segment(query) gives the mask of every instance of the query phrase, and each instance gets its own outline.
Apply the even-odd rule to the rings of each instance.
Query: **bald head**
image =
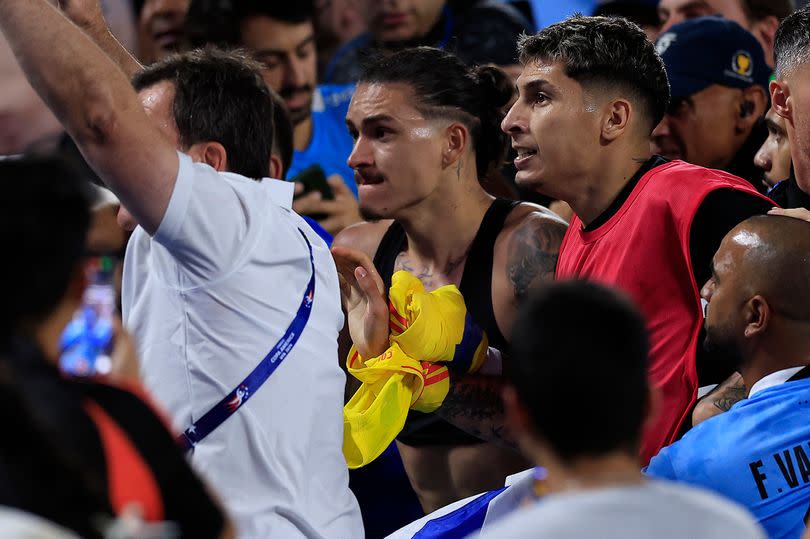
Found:
[[[810,222],[789,217],[768,215],[752,217],[734,228],[724,239],[715,258],[715,263],[719,263],[725,253],[729,255],[728,259],[737,275],[739,284],[747,295],[760,294],[780,314],[797,321],[810,322]]]

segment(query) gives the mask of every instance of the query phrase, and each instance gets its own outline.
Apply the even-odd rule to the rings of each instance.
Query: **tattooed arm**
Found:
[[[450,390],[442,405],[436,412],[442,418],[468,433],[481,439],[512,448],[517,450],[517,445],[511,434],[507,432],[504,414],[504,409],[501,394],[503,386],[503,378],[494,376],[474,375],[463,374],[452,372],[450,380]]]
[[[508,246],[506,270],[509,281],[512,286],[515,298],[522,300],[530,290],[543,282],[549,282],[554,279],[560,246],[567,227],[562,220],[548,215],[535,212],[520,222],[512,234]]]
[[[517,304],[534,286],[553,280],[560,246],[567,225],[555,216],[531,209],[508,234],[506,253],[505,270],[506,279],[513,301],[509,302],[509,312],[503,317],[507,323],[502,326],[508,336],[517,310]],[[502,398],[502,389],[505,382],[501,376],[463,375],[453,372],[450,381],[450,390],[441,407],[437,412],[441,417],[463,430],[482,439],[516,449],[516,443],[506,428]]]
[[[710,393],[698,402],[692,414],[692,425],[694,426],[703,421],[727,411],[735,404],[747,397],[747,389],[744,381],[742,377],[739,373],[735,373],[718,386]]]

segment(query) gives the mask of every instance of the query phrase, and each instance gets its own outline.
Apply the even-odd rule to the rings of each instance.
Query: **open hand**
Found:
[[[326,217],[318,222],[325,230],[334,236],[345,228],[362,220],[359,211],[359,205],[354,195],[340,175],[333,175],[326,179],[334,194],[334,200],[324,200],[320,192],[313,191],[293,201],[293,210],[302,215],[325,214]],[[303,188],[302,184],[296,184],[296,195],[300,194]]]
[[[359,354],[366,359],[381,355],[389,346],[388,309],[384,294],[384,284],[372,261],[365,253],[343,246],[335,246],[332,251],[338,270],[343,304],[347,317],[350,336]]]

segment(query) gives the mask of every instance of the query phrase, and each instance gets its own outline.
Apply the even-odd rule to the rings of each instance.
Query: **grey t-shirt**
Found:
[[[732,537],[736,539],[765,539],[765,533],[746,510],[712,493],[684,485],[661,481],[648,481],[639,486],[610,488],[549,496],[531,507],[514,513],[495,524],[480,535],[479,539],[544,538],[567,539],[571,538],[630,539],[652,538],[659,539],[715,539],[721,537]]]

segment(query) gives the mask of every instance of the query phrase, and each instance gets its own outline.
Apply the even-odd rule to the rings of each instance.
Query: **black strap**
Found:
[[[498,328],[492,305],[492,272],[495,242],[502,229],[509,214],[520,202],[497,198],[489,207],[482,220],[467,257],[459,289],[464,297],[468,309],[478,324],[487,333],[491,346],[502,350],[506,345],[506,340]],[[377,249],[373,261],[384,282],[385,290],[390,289],[392,276],[397,257],[406,246],[407,240],[404,229],[400,223],[394,222],[386,231]]]
[[[520,202],[503,199],[496,199],[487,211],[472,243],[468,254],[459,288],[465,300],[468,312],[472,313],[477,324],[485,330],[489,339],[490,345],[504,352],[507,342],[498,327],[493,308],[492,295],[492,273],[494,258],[494,247],[498,236],[501,232],[510,213]]]

